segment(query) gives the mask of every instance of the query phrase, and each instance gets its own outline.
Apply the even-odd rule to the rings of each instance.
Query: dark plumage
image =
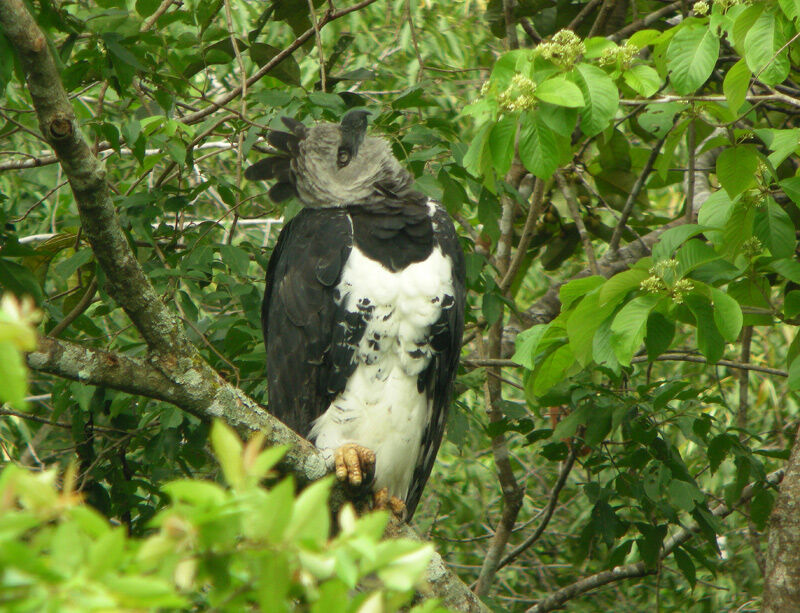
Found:
[[[280,200],[295,194],[306,207],[284,227],[269,262],[262,316],[267,355],[270,411],[302,435],[314,441],[335,463],[338,475],[354,484],[372,478],[372,487],[405,502],[409,519],[413,515],[441,442],[460,350],[465,299],[463,254],[450,218],[441,207],[413,189],[411,175],[399,165],[384,139],[366,135],[366,111],[349,112],[339,125],[325,123],[307,127],[293,119],[282,119],[290,132],[271,132],[269,142],[280,152],[249,167],[247,178],[275,180],[269,197]]]

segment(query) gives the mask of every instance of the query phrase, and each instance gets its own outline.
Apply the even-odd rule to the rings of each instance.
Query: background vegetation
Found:
[[[797,260],[800,128],[800,4],[795,0],[689,2],[526,0],[381,2],[130,0],[3,2],[0,9],[0,279],[4,299],[0,327],[0,459],[0,573],[8,610],[137,608],[391,610],[409,601],[413,586],[455,608],[480,607],[456,581],[427,591],[419,581],[431,548],[404,540],[380,544],[385,517],[355,519],[344,510],[343,533],[328,541],[328,514],[320,512],[331,482],[322,481],[293,500],[289,481],[258,482],[279,461],[280,453],[240,444],[227,428],[210,424],[217,416],[243,433],[266,425],[266,443],[291,440],[248,399],[266,399],[259,312],[265,265],[282,224],[298,211],[296,202],[278,210],[263,194],[264,187],[243,182],[242,170],[265,151],[263,135],[284,116],[336,122],[347,108],[364,104],[375,113],[371,130],[387,137],[424,192],[443,202],[457,222],[468,260],[469,313],[457,393],[440,457],[413,522],[472,591],[494,610],[653,611],[790,610],[800,606],[800,485],[792,451],[798,429],[800,266]],[[313,450],[294,446],[277,467],[306,482]],[[37,313],[11,296],[30,296],[40,313],[39,349],[28,355],[29,389],[21,383]],[[33,26],[19,18],[28,9],[45,36],[37,47]],[[348,601],[349,590],[376,571],[378,579]],[[89,142],[83,149],[72,140],[72,124]],[[56,65],[51,74],[40,57],[49,51]],[[58,77],[71,102],[59,103]]]

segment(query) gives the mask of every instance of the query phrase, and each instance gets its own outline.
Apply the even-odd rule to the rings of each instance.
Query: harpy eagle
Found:
[[[397,515],[411,519],[440,447],[461,346],[465,300],[465,260],[452,222],[444,208],[412,188],[412,175],[398,164],[386,139],[367,135],[367,110],[348,111],[339,124],[321,123],[308,127],[294,119],[282,118],[289,132],[271,131],[267,141],[280,152],[249,167],[244,175],[251,180],[275,180],[268,194],[276,202],[296,195],[304,208],[282,229],[268,265],[262,315],[267,361],[269,411],[322,450],[340,480],[373,489],[376,506],[388,507]]]

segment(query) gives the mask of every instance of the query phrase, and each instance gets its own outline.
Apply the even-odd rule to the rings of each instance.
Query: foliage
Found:
[[[40,313],[34,308],[31,299],[17,300],[11,293],[4,293],[0,301],[0,366],[4,375],[3,385],[0,389],[0,402],[7,402],[13,406],[24,406],[24,400],[26,396],[28,371],[24,362],[24,352],[36,349],[36,341],[35,324],[40,320]]]
[[[185,479],[163,484],[170,501],[151,522],[156,531],[145,539],[128,538],[123,527],[114,525],[80,499],[74,464],[64,473],[61,491],[57,487],[58,476],[55,470],[33,473],[10,463],[0,474],[0,543],[0,602],[5,611],[113,611],[211,609],[222,611],[394,611],[407,604],[427,565],[432,547],[402,538],[380,542],[388,519],[386,511],[356,517],[351,506],[344,506],[339,516],[339,535],[329,540],[330,519],[325,509],[331,480],[318,481],[295,498],[292,478],[275,482],[270,488],[260,485],[285,451],[277,447],[261,451],[258,435],[244,447],[234,433],[217,421],[212,431],[212,443],[229,487],[198,479]],[[437,611],[433,600],[410,610],[420,613]]]
[[[84,128],[103,158],[124,229],[155,289],[181,317],[191,339],[216,371],[255,398],[265,398],[259,313],[264,269],[281,224],[298,210],[296,202],[276,210],[257,186],[242,182],[242,169],[264,152],[263,134],[284,116],[336,122],[347,108],[367,104],[375,113],[372,130],[386,136],[423,191],[442,202],[457,219],[467,256],[470,309],[464,359],[445,443],[415,520],[468,584],[478,578],[504,505],[491,449],[499,437],[526,494],[504,557],[548,521],[540,538],[502,563],[487,600],[496,610],[518,610],[602,570],[643,561],[650,575],[570,601],[569,610],[723,610],[759,602],[764,531],[776,493],[764,477],[787,459],[798,423],[800,280],[796,238],[800,223],[799,4],[790,0],[697,2],[686,16],[656,1],[618,2],[585,14],[586,1],[518,0],[512,15],[521,44],[512,49],[500,0],[376,3],[324,24],[316,39],[306,0],[265,3],[184,1],[156,17],[160,2],[105,0],[95,3],[31,2]],[[228,489],[184,477],[215,477],[219,469],[206,448],[209,425],[158,400],[33,373],[29,411],[0,418],[3,459],[11,463],[66,466],[77,456],[75,486],[90,506],[70,506],[37,528],[23,521],[9,535],[29,551],[60,538],[81,540],[98,529],[120,553],[109,573],[161,583],[166,598],[189,597],[176,576],[195,585],[215,584],[211,592],[192,591],[197,606],[226,598],[318,597],[310,586],[292,583],[288,594],[261,594],[255,565],[275,562],[229,546],[275,518],[259,508],[252,526],[242,519],[255,500],[278,495],[297,512],[305,495],[324,498],[324,485],[314,486],[293,503],[286,481],[267,490],[247,482],[239,451],[220,458]],[[147,357],[145,342],[108,294],[61,172],[43,150],[19,65],[0,35],[0,87],[5,91],[0,132],[0,285],[4,292],[31,296],[45,316],[39,333],[135,357]],[[352,549],[346,535],[304,549],[292,539],[292,565],[323,581],[319,598],[334,598],[368,570],[365,555],[377,552],[377,519],[364,518],[353,530],[370,534],[370,547]],[[156,564],[144,565],[140,551],[208,530],[220,530],[185,554],[174,547]],[[485,383],[503,379],[499,421],[488,421]],[[693,521],[700,534],[661,558],[664,540]],[[720,500],[733,505],[749,483],[753,496],[725,521],[710,512]],[[115,597],[100,577],[86,571],[84,596]],[[230,526],[195,524],[204,507],[231,515]],[[505,335],[496,350],[482,340],[498,321]],[[560,490],[553,486],[571,457],[577,462]],[[37,478],[9,467],[3,474],[25,484]],[[278,54],[306,32],[309,36],[280,62]],[[270,68],[237,96],[243,77]],[[552,519],[541,520],[554,491],[558,497]],[[234,567],[228,585],[209,580]],[[325,3],[315,2],[317,24],[327,15]],[[485,358],[501,361],[504,371],[486,368]],[[46,579],[71,586],[72,577]]]

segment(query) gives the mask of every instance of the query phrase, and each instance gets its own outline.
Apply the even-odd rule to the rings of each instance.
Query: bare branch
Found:
[[[498,566],[502,567],[512,562],[521,554],[534,544],[539,539],[546,529],[558,503],[559,495],[565,484],[568,476],[572,469],[580,446],[577,441],[573,441],[571,450],[569,455],[562,465],[557,479],[552,491],[543,515],[537,528],[533,533],[504,557]]]
[[[579,207],[571,187],[566,181],[560,171],[556,171],[555,175],[562,193],[567,203],[571,215],[576,226],[587,257],[590,272],[594,275],[599,274],[595,253],[580,213]]]
[[[615,228],[609,243],[609,252],[615,253],[618,250],[621,238],[634,205],[648,177],[651,172],[662,147],[669,133],[668,131],[656,144],[653,148],[647,161],[641,172],[638,176],[625,203],[619,220]]]

